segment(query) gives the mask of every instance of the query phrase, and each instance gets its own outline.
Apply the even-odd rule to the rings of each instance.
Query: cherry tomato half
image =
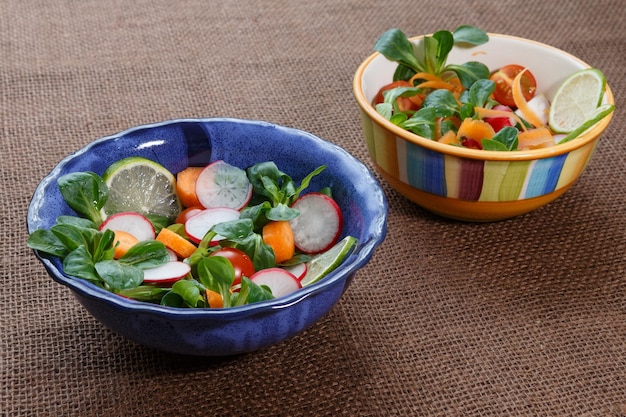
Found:
[[[235,269],[235,277],[233,285],[237,285],[241,283],[242,276],[250,277],[256,272],[252,261],[248,255],[242,251],[235,248],[225,247],[219,249],[211,254],[211,256],[221,256],[228,259]]]
[[[512,94],[512,83],[514,78],[525,69],[525,67],[514,64],[504,66],[492,74],[490,79],[495,82],[495,90],[493,94],[495,100],[504,105],[515,108],[515,103]],[[527,101],[534,97],[537,87],[536,81],[532,73],[527,69],[521,77],[521,84],[523,96]]]

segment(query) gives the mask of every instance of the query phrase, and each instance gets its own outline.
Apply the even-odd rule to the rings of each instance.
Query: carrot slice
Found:
[[[448,144],[459,144],[459,140],[457,139],[456,134],[453,130],[449,130],[440,138],[438,140],[439,143]]]
[[[545,127],[539,127],[539,128],[527,130],[518,134],[518,149],[534,149],[550,147],[554,145],[554,139],[549,129]]]
[[[519,72],[516,76],[513,81],[512,88],[512,96],[515,104],[522,114],[525,119],[535,127],[540,127],[544,125],[544,124],[534,111],[530,108],[523,94],[521,84],[521,79],[523,75],[527,70],[526,67],[524,70]]]
[[[461,124],[457,133],[457,137],[460,141],[463,138],[467,138],[475,140],[479,143],[483,139],[492,139],[495,134],[494,129],[487,123],[479,119],[466,118]]]
[[[421,83],[416,86],[419,88],[444,89],[448,90],[449,91],[454,91],[456,87],[449,83],[442,80],[438,80],[440,81],[426,81]]]
[[[189,167],[177,173],[176,187],[176,191],[179,198],[184,207],[188,207],[201,206],[196,193],[196,180],[204,168],[205,167]]]
[[[415,81],[425,80],[426,81],[443,81],[440,77],[434,74],[425,72],[418,72],[411,77],[408,82],[412,86],[414,85]]]
[[[209,289],[206,289],[206,292],[207,302],[210,308],[223,308],[224,306],[224,301],[222,296],[218,293]]]
[[[292,229],[288,221],[272,221],[264,226],[262,232],[262,237],[264,242],[271,247],[274,252],[276,263],[280,263],[292,258],[295,253],[295,243]]]
[[[114,247],[115,245],[114,254],[114,258],[118,259],[124,255],[130,248],[140,241],[133,235],[127,232],[119,230],[113,230],[115,236],[114,239]]]
[[[178,234],[164,227],[159,233],[156,238],[156,240],[162,242],[167,248],[171,249],[175,254],[181,258],[187,258],[193,254],[197,248],[196,246]]]

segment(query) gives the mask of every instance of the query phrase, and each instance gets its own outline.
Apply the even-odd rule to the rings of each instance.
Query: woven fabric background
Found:
[[[3,0],[0,10],[0,222],[0,416],[543,416],[626,417],[626,155],[624,110],[626,106],[626,10],[622,0],[467,0],[376,1],[234,0]],[[549,206],[518,218],[491,224],[470,224],[448,221],[427,213],[383,184],[390,207],[387,239],[338,304],[324,319],[297,337],[263,351],[231,358],[188,358],[156,352],[122,339],[89,316],[65,288],[53,282],[26,246],[25,213],[35,186],[63,157],[95,139],[137,125],[176,118],[224,116],[264,120],[305,130],[340,145],[371,167],[358,121],[358,109],[351,90],[352,76],[383,30],[396,26],[412,36],[453,28],[468,23],[490,31],[530,38],[570,52],[605,72],[616,98],[617,112],[585,173],[570,191]]]

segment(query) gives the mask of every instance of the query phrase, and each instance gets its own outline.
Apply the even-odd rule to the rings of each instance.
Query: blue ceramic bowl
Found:
[[[317,283],[282,298],[228,309],[183,309],[167,307],[125,299],[82,280],[64,274],[60,260],[34,251],[53,279],[68,288],[91,315],[120,335],[151,348],[181,354],[208,356],[230,355],[254,351],[283,341],[305,330],[325,315],[337,302],[349,285],[357,270],[366,264],[386,235],[387,202],[379,184],[367,168],[343,149],[308,133],[263,122],[228,119],[186,119],[136,127],[112,136],[97,140],[61,161],[41,182],[34,194],[28,210],[27,223],[29,234],[37,229],[51,227],[59,215],[75,215],[65,203],[57,187],[57,179],[64,174],[77,171],[91,171],[101,174],[112,162],[128,156],[143,156],[157,161],[174,173],[188,166],[202,166],[211,161],[221,159],[240,167],[246,167],[255,163],[270,160],[275,161],[279,168],[298,180],[320,165],[328,165],[326,169],[311,182],[310,191],[330,185],[344,215],[343,236],[352,235],[358,238],[358,247],[339,268]]]

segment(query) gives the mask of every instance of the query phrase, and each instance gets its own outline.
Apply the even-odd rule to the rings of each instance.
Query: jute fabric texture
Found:
[[[624,119],[626,79],[626,9],[622,0],[499,1],[236,0],[3,0],[0,10],[0,180],[3,188],[0,194],[0,416],[18,416],[537,416],[626,417],[626,123]],[[36,185],[62,158],[94,140],[137,125],[178,118],[222,116],[262,120],[306,130],[341,146],[370,167],[351,84],[357,65],[371,53],[377,36],[394,26],[413,36],[470,23],[490,32],[525,37],[563,49],[604,71],[616,97],[617,113],[583,176],[561,199],[533,213],[498,223],[472,224],[444,220],[417,207],[382,182],[389,201],[388,237],[366,268],[360,271],[340,303],[316,325],[294,338],[262,351],[229,358],[189,358],[153,351],[121,338],[89,316],[67,289],[53,282],[26,246],[25,212]]]

